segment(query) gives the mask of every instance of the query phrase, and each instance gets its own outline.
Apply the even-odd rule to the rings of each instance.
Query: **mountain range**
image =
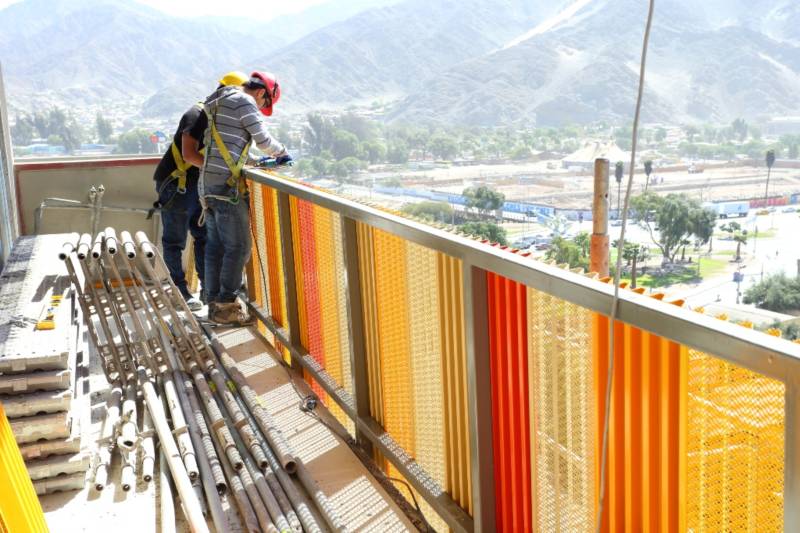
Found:
[[[548,125],[629,120],[633,111],[647,2],[640,0],[333,0],[300,13],[264,23],[245,18],[174,18],[130,0],[26,0],[0,11],[0,53],[12,109],[53,101],[81,105],[136,101],[143,116],[171,116],[213,88],[213,79],[226,70],[260,68],[278,73],[284,94],[281,110],[288,113],[317,108],[341,108],[379,100],[392,103],[386,120],[468,125]],[[652,122],[726,122],[740,116],[748,119],[800,113],[800,3],[792,0],[661,0],[657,1],[648,60],[643,119]]]

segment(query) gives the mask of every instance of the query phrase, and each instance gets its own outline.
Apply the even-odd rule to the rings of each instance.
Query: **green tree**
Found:
[[[104,144],[109,142],[113,134],[113,127],[110,121],[103,116],[101,112],[98,112],[96,116],[95,127],[97,135],[97,139]]]
[[[345,158],[358,156],[360,147],[358,139],[354,134],[344,130],[334,130],[332,138],[331,150],[334,156],[337,160],[341,160]]]
[[[27,145],[31,143],[36,133],[36,129],[32,117],[29,115],[23,115],[18,117],[15,123],[11,128],[12,141],[16,144],[21,145]]]
[[[510,155],[511,159],[519,161],[522,160],[529,159],[533,154],[531,150],[528,146],[523,144],[519,144],[511,151]]]
[[[740,142],[743,142],[747,138],[748,130],[748,125],[746,121],[741,118],[737,118],[731,123],[731,127],[734,133]]]
[[[332,143],[334,126],[330,120],[319,113],[311,113],[307,115],[307,124],[304,128],[304,137],[312,155],[320,155],[323,150],[330,149]]]
[[[389,145],[387,153],[387,159],[389,163],[398,164],[403,164],[408,162],[409,158],[409,149],[407,144],[403,141],[395,141]]]
[[[402,212],[412,216],[435,222],[450,222],[453,217],[453,208],[448,204],[444,202],[426,201],[412,204],[407,204],[402,208]]]
[[[502,207],[505,200],[504,194],[485,186],[468,187],[462,193],[466,201],[466,207],[469,209],[477,209],[479,213],[485,216],[492,212],[496,211]]]
[[[757,307],[777,312],[796,310],[800,309],[800,280],[795,277],[786,276],[783,272],[765,277],[763,281],[757,283],[746,290],[743,300],[745,304],[755,304]]]
[[[657,127],[654,136],[655,141],[658,142],[663,142],[665,139],[666,141],[667,133],[666,129],[662,127]]]
[[[472,235],[503,245],[507,245],[508,243],[505,229],[491,222],[468,222],[458,226],[458,231],[466,235]]]
[[[376,141],[366,141],[361,144],[361,150],[371,164],[375,164],[384,161],[387,155],[387,148],[382,142]]]
[[[683,242],[694,236],[701,239],[713,232],[714,221],[702,207],[697,200],[691,199],[684,195],[672,194],[663,197],[652,193],[647,193],[636,197],[631,200],[631,206],[637,219],[643,223],[648,231],[653,242],[661,249],[664,264],[675,262],[675,257]]]
[[[743,231],[735,233],[733,236],[734,241],[737,243],[735,261],[741,261],[741,246],[747,244],[748,234],[747,230],[743,230]]]
[[[148,154],[156,153],[158,147],[150,141],[150,133],[142,129],[135,129],[124,133],[119,136],[114,152],[120,154],[137,154],[141,153]]]
[[[568,264],[570,268],[575,268],[580,267],[588,270],[589,262],[589,249],[583,246],[580,240],[571,240],[557,235],[553,239],[545,255],[547,260],[552,260],[559,264]]]
[[[348,112],[338,117],[335,121],[337,127],[355,135],[361,142],[372,140],[376,137],[376,133],[377,127],[375,123],[366,118],[351,112]]]
[[[83,132],[81,127],[72,115],[59,108],[55,107],[49,110],[47,118],[47,122],[48,135],[57,135],[61,137],[63,145],[69,154],[80,148],[83,136]]]
[[[430,138],[427,146],[432,155],[441,159],[449,160],[455,157],[458,153],[458,145],[453,138],[444,134],[437,134]]]

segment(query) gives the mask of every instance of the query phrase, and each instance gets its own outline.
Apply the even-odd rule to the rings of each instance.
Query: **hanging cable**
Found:
[[[629,203],[634,176],[640,114],[643,93],[647,54],[654,10],[655,0],[649,0],[649,8],[644,35],[639,76],[639,85],[633,124],[631,158],[622,215],[622,223],[620,237],[617,243],[617,254],[614,277],[614,291],[609,323],[609,357],[604,410],[602,448],[600,463],[600,491],[598,499],[598,507],[596,531],[600,533],[602,529],[608,456],[608,441],[611,399],[615,359],[615,340],[614,332],[619,303],[619,288],[625,235],[628,217]]]

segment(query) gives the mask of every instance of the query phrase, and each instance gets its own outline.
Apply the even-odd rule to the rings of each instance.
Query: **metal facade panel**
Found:
[[[365,349],[367,356],[367,369],[368,373],[370,408],[372,417],[383,426],[385,423],[383,407],[383,397],[381,385],[381,365],[378,323],[375,263],[375,250],[372,229],[367,224],[357,223],[357,227],[359,258],[359,271],[362,290],[362,307],[364,319],[365,341]]]
[[[344,385],[343,360],[349,359],[349,352],[345,352],[340,336],[340,322],[346,322],[347,314],[340,314],[339,295],[338,287],[342,282],[337,276],[335,245],[336,234],[334,228],[340,228],[341,224],[339,216],[324,208],[313,206],[313,212],[319,299],[319,317],[322,340],[322,355],[318,360],[339,386]],[[329,401],[325,404],[344,427],[352,426],[350,419],[335,402]]]
[[[697,531],[751,531],[766,532],[783,530],[785,388],[784,384],[692,349],[689,353],[688,377],[687,432],[687,527]]]
[[[446,455],[444,429],[442,359],[437,271],[437,252],[406,241],[407,273],[407,320],[410,330],[410,366],[412,386],[408,393],[413,401],[414,449],[408,450],[417,462],[442,490],[445,486]],[[425,501],[421,507],[430,524],[437,530],[445,529],[446,525]]]
[[[319,266],[316,247],[316,233],[314,221],[314,204],[304,200],[297,200],[297,222],[298,228],[297,235],[299,242],[295,241],[296,247],[300,252],[295,258],[297,278],[302,278],[303,293],[301,298],[298,290],[298,306],[305,311],[301,315],[301,329],[306,331],[304,346],[311,356],[324,368],[325,362],[322,333],[322,327],[319,286]],[[325,402],[325,391],[306,374],[306,379],[311,386],[313,391]]]
[[[443,383],[445,447],[447,452],[446,489],[456,501],[472,515],[472,496],[467,398],[466,360],[463,285],[463,267],[461,261],[445,254],[437,253],[437,260],[439,295]]]
[[[496,522],[498,531],[531,531],[533,526],[532,518],[529,392],[528,376],[527,299],[525,286],[490,272],[487,276],[488,287],[489,329],[493,407],[493,434],[496,498]]]
[[[415,432],[413,399],[409,393],[413,388],[410,355],[410,333],[408,321],[407,289],[408,281],[406,263],[406,249],[404,240],[382,231],[373,229],[376,294],[376,304],[378,323],[378,336],[380,360],[380,376],[384,418],[383,426],[404,450],[411,451],[415,449]],[[390,473],[396,477],[400,473],[391,466]]]
[[[0,531],[6,531],[16,533],[40,533],[48,531],[43,512],[32,483],[27,471],[4,410],[0,403]]]
[[[529,358],[531,455],[533,463],[532,490],[534,497],[535,527],[541,531],[591,531],[594,525],[595,480],[594,445],[594,412],[591,337],[592,315],[589,311],[528,287],[528,336]]]
[[[269,290],[271,307],[270,306],[271,317],[279,324],[288,329],[287,316],[287,305],[284,281],[285,276],[284,267],[281,251],[280,220],[278,213],[278,199],[276,191],[268,187],[261,187],[265,234],[267,265]],[[288,350],[282,349],[284,360],[289,364],[290,358]],[[280,349],[281,345],[276,339],[276,347]]]

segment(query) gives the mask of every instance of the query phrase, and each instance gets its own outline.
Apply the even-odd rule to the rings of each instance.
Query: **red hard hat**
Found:
[[[270,73],[256,71],[251,73],[251,81],[259,80],[263,84],[266,89],[268,98],[268,105],[261,109],[262,114],[268,116],[272,116],[272,107],[280,98],[280,87],[274,75]]]

